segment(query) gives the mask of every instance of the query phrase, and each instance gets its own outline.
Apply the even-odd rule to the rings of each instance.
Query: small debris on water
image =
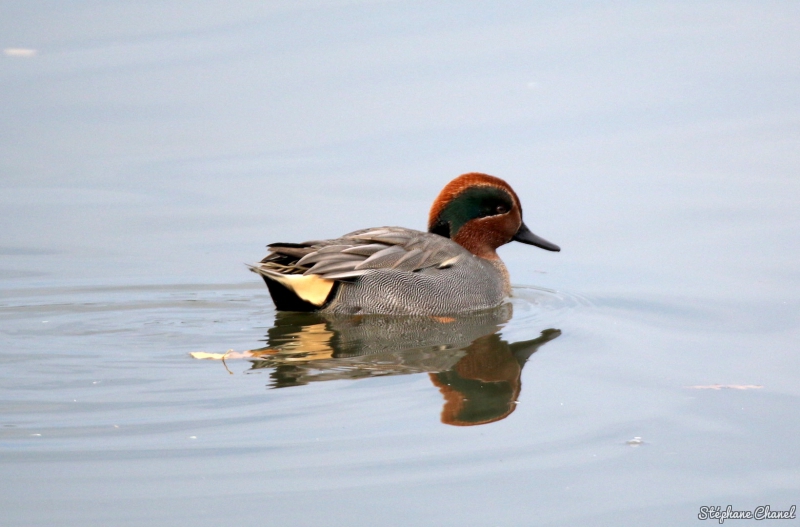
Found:
[[[641,437],[637,436],[627,441],[626,444],[632,447],[637,447],[643,444],[644,442]]]
[[[232,349],[231,349],[224,353],[193,352],[189,354],[192,358],[200,360],[219,360],[234,359],[249,358],[255,355],[249,351],[240,352],[236,352]]]
[[[3,54],[10,57],[14,57],[29,58],[34,56],[38,53],[36,49],[24,48],[3,48]]]
[[[714,390],[729,389],[743,390],[760,389],[764,387],[760,385],[748,385],[726,384],[713,384],[711,385],[701,385],[689,386],[686,388],[695,389],[710,389]]]

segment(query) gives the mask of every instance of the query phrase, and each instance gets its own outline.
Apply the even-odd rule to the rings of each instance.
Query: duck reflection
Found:
[[[466,426],[490,423],[504,418],[514,411],[521,388],[521,371],[528,358],[544,344],[558,337],[561,330],[547,328],[535,339],[510,343],[500,337],[499,330],[512,317],[511,305],[507,304],[494,309],[466,315],[409,317],[367,315],[363,316],[338,316],[315,313],[276,313],[274,326],[268,331],[265,347],[248,352],[254,370],[270,368],[271,388],[305,385],[311,382],[340,379],[356,379],[377,376],[429,373],[430,379],[443,395],[445,401],[441,416],[442,422],[449,425]]]

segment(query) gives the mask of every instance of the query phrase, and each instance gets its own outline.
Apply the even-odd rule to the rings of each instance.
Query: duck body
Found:
[[[499,306],[511,293],[508,271],[494,250],[501,245],[516,240],[558,252],[558,247],[532,234],[522,222],[521,207],[514,191],[501,179],[483,174],[470,173],[460,176],[448,184],[434,203],[429,219],[429,232],[397,227],[382,227],[359,230],[335,239],[310,241],[301,243],[276,243],[269,245],[270,253],[258,264],[249,268],[263,277],[278,311],[315,311],[338,314],[438,315],[468,312]]]
[[[463,312],[494,307],[500,304],[509,293],[501,262],[494,262],[477,257],[456,243],[439,235],[400,227],[382,227],[357,231],[337,239],[307,242],[300,244],[274,244],[270,246],[272,253],[255,268],[263,277],[279,310],[300,311],[317,311],[339,314],[442,314]]]

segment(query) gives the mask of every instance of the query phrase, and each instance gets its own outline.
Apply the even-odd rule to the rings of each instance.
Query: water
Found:
[[[212,3],[191,7],[85,3],[0,6],[0,302],[0,518],[3,525],[493,525],[682,525],[696,522],[701,505],[787,510],[799,496],[798,434],[800,202],[800,40],[798,7],[789,3],[661,3],[537,5],[322,2],[304,4]],[[563,247],[557,255],[515,243],[500,250],[516,286],[510,306],[469,317],[346,320],[276,314],[262,282],[242,265],[262,258],[265,243],[331,237],[363,227],[390,225],[423,228],[431,200],[450,177],[475,169],[504,177],[519,193],[530,229]],[[226,360],[198,360],[201,351]]]

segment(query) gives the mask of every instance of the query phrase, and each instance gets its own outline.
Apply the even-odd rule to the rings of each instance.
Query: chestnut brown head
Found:
[[[521,205],[515,191],[502,179],[482,173],[468,173],[460,176],[448,183],[434,201],[429,216],[428,231],[450,238],[478,256],[489,259],[497,259],[496,249],[513,240],[533,245],[551,251],[561,251],[558,246],[533,234],[523,222]]]

